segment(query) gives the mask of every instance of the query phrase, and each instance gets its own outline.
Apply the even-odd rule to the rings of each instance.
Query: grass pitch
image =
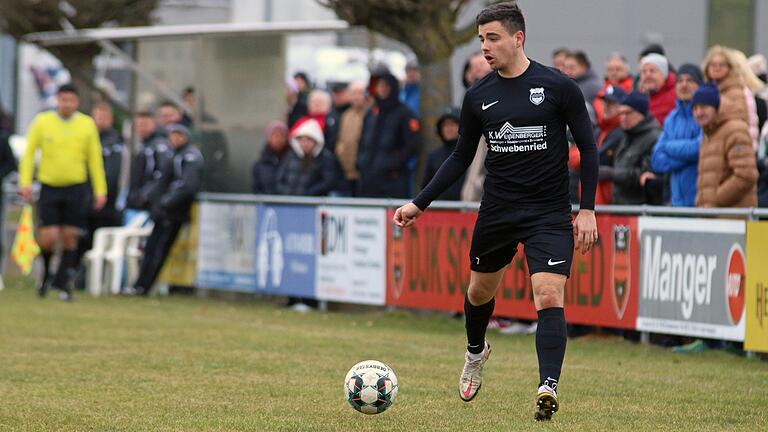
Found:
[[[470,404],[459,401],[456,384],[463,362],[464,336],[462,321],[442,316],[417,316],[403,311],[354,313],[343,312],[298,314],[261,301],[239,303],[193,298],[92,298],[81,293],[73,304],[60,303],[53,295],[38,301],[29,279],[18,279],[0,293],[0,431],[427,431],[581,430],[586,431],[740,430],[751,431],[768,429],[768,363],[715,351],[682,356],[657,348],[613,340],[570,340],[561,385],[561,409],[551,423],[535,424],[532,420],[537,371],[533,337],[489,334],[495,350],[487,365],[482,392]],[[400,392],[393,406],[383,414],[368,417],[351,409],[342,396],[343,377],[354,363],[369,358],[387,362],[399,376]]]

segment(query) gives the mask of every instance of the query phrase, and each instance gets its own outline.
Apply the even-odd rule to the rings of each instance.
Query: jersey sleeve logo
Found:
[[[535,105],[539,105],[545,100],[544,89],[545,88],[532,88],[530,89],[530,93],[529,100]]]

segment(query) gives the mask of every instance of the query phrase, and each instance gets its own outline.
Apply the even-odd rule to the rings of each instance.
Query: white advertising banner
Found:
[[[317,260],[317,274],[316,293],[318,299],[323,300],[375,305],[384,305],[386,297],[386,210],[355,207],[319,207],[317,213],[321,234],[320,249]]]
[[[638,221],[640,240],[640,293],[637,323],[637,330],[661,333],[737,341],[743,341],[745,336],[745,271],[746,267],[745,246],[745,222],[734,220],[640,217]]]
[[[243,204],[202,202],[200,208],[200,228],[198,246],[198,260],[197,285],[201,287],[225,289],[248,292],[254,292],[257,286],[256,245],[256,236],[257,204]]]

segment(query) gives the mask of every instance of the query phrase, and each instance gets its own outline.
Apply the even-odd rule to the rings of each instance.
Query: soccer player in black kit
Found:
[[[598,168],[597,152],[583,95],[576,83],[555,69],[547,67],[527,58],[524,51],[525,35],[524,16],[515,2],[490,5],[478,15],[476,21],[483,54],[494,71],[476,83],[465,95],[461,111],[459,140],[454,151],[441,167],[433,179],[412,202],[395,210],[394,222],[401,227],[411,226],[434,199],[464,173],[473,160],[482,133],[488,146],[484,192],[471,244],[471,278],[464,305],[468,345],[459,387],[460,397],[467,402],[475,397],[482,384],[482,368],[492,350],[485,338],[486,329],[494,308],[494,296],[506,268],[514,256],[519,242],[524,245],[538,316],[536,344],[540,375],[534,416],[536,420],[549,420],[559,407],[557,392],[566,344],[566,324],[564,316],[564,285],[569,274],[574,247],[583,253],[587,253],[597,239],[594,201]],[[569,200],[568,183],[566,125],[570,128],[581,154],[581,200],[578,215],[572,224]]]

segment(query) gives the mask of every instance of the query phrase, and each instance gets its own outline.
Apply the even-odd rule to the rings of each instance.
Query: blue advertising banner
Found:
[[[204,202],[200,206],[200,223],[198,245],[197,285],[201,287],[246,292],[254,292],[257,286],[256,261],[256,243],[254,227],[257,221],[257,206],[252,204],[218,203]]]
[[[316,264],[316,253],[318,249],[316,210],[315,206],[259,205],[256,229],[256,278],[257,292],[271,294],[310,298],[315,298]]]

